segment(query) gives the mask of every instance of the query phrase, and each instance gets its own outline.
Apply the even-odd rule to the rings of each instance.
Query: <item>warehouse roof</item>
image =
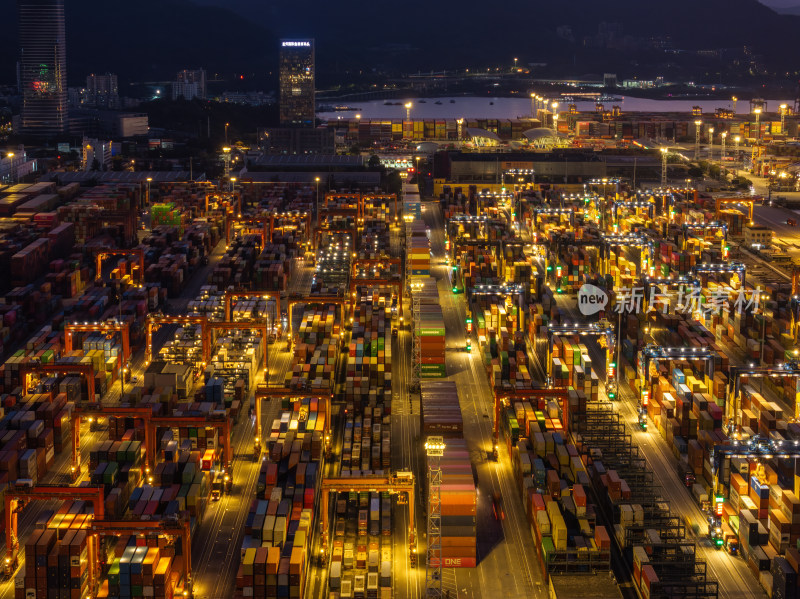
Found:
[[[341,155],[329,154],[302,154],[280,155],[272,155],[264,154],[253,161],[256,166],[282,168],[301,167],[306,168],[310,167],[319,168],[342,167],[362,167],[364,164],[364,159],[360,156]]]
[[[483,153],[477,152],[464,152],[452,151],[447,153],[451,162],[518,162],[600,162],[601,158],[592,150],[572,148],[568,149],[558,149],[548,152],[519,151]]]
[[[468,136],[474,138],[483,138],[490,139],[495,141],[500,142],[501,140],[498,135],[492,132],[485,129],[479,128],[468,127],[467,132]]]
[[[190,181],[190,171],[138,171],[134,172],[128,171],[77,171],[75,172],[57,172],[48,174],[47,179],[58,181],[60,185],[76,182],[80,183],[94,181],[108,183],[145,183],[149,177],[154,182]],[[194,180],[204,180],[204,173],[193,171]]]
[[[522,134],[530,141],[549,138],[567,138],[567,136],[563,134],[555,132],[553,129],[540,127],[527,130]]]

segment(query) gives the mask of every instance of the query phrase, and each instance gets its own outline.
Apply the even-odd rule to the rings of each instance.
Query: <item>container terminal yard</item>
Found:
[[[527,172],[508,188],[442,185],[428,198],[409,177],[398,194],[296,183],[172,181],[143,176],[86,187],[48,182],[0,187],[0,269],[3,273],[0,480],[5,544],[0,596],[18,599],[285,597],[289,598],[670,597],[797,597],[800,535],[798,273],[789,261],[769,260],[746,243],[763,222],[779,237],[793,226],[756,196],[671,187],[637,189],[610,177],[562,187],[537,184]]]

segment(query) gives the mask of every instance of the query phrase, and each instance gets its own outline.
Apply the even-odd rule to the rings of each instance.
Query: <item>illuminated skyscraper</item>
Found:
[[[303,40],[281,40],[280,63],[280,121],[282,126],[298,126],[313,127],[315,120],[315,63],[314,40],[310,39]]]
[[[65,132],[68,127],[65,42],[65,17],[63,0],[18,0],[20,51],[20,80],[23,98],[22,113],[22,133],[46,136],[57,135]]]

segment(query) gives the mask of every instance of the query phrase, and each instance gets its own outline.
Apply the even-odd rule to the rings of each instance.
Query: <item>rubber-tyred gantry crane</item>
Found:
[[[73,322],[69,323],[64,326],[65,341],[65,351],[70,353],[73,349],[73,334],[81,332],[119,332],[121,337],[122,345],[123,361],[129,360],[131,355],[130,336],[130,323],[112,320],[103,322],[82,322],[84,323]]]
[[[72,429],[72,459],[73,467],[80,468],[80,421],[84,418],[96,418],[121,417],[140,418],[144,421],[145,437],[145,466],[151,470],[155,467],[156,450],[155,439],[157,426],[168,427],[192,426],[216,428],[220,433],[223,444],[225,461],[228,466],[232,459],[230,448],[230,432],[231,428],[230,419],[227,415],[189,416],[161,416],[154,414],[152,406],[103,406],[95,403],[89,405],[76,407],[73,414]]]
[[[211,337],[215,331],[246,330],[256,330],[261,333],[264,344],[266,356],[266,348],[268,341],[268,328],[266,323],[244,322],[233,322],[226,321],[222,322],[209,322],[206,328],[206,334],[210,337],[203,342],[206,347],[210,348],[215,340]]]
[[[639,369],[641,393],[641,408],[645,408],[649,403],[653,383],[650,370],[652,365],[660,361],[666,361],[683,360],[688,361],[701,360],[705,362],[706,375],[713,380],[715,361],[718,357],[717,351],[703,347],[666,347],[655,345],[649,345],[642,349],[639,358]]]
[[[349,236],[350,250],[355,251],[356,244],[355,237],[356,239],[355,230],[345,229],[331,229],[324,227],[320,228],[316,228],[314,231],[313,248],[318,249],[318,240],[320,236],[324,234],[333,235],[344,235]]]
[[[81,420],[84,418],[97,419],[111,417],[120,417],[141,418],[145,425],[145,465],[153,469],[155,456],[155,436],[151,426],[151,419],[153,415],[153,406],[127,406],[121,405],[107,406],[94,403],[89,405],[77,406],[74,411],[71,425],[72,429],[72,468],[74,474],[78,474],[81,468],[80,433]]]
[[[309,239],[311,235],[311,216],[309,213],[296,211],[277,213],[270,214],[269,229],[269,235],[268,239],[272,240],[276,227],[275,225],[276,221],[286,221],[294,223],[297,227],[303,226],[306,239]],[[276,228],[281,228],[285,225],[280,225]]]
[[[224,298],[224,317],[226,321],[232,321],[232,300],[235,298],[241,298],[252,297],[265,299],[274,298],[278,306],[278,312],[280,312],[281,298],[281,291],[275,291],[233,290],[229,289],[225,291]]]
[[[726,413],[727,419],[732,425],[735,430],[739,430],[741,426],[740,416],[742,412],[741,407],[741,379],[751,377],[755,378],[768,377],[791,377],[795,379],[800,378],[800,365],[795,362],[789,362],[770,367],[730,366],[726,396]],[[795,419],[800,418],[800,403],[790,400],[786,402],[792,410],[791,417]]]
[[[145,269],[144,264],[144,252],[142,248],[133,248],[131,249],[103,249],[97,252],[95,256],[96,262],[96,267],[95,280],[99,280],[102,275],[102,262],[103,258],[111,256],[132,256],[138,258],[140,283],[144,278],[144,273]]]
[[[406,494],[409,513],[408,546],[410,557],[415,561],[416,553],[415,502],[415,482],[413,474],[408,471],[402,471],[386,476],[339,477],[341,478],[327,477],[323,478],[320,485],[322,506],[320,510],[322,521],[322,537],[321,542],[323,559],[327,559],[329,544],[329,494],[336,492],[387,492],[391,494]]]
[[[88,529],[92,535],[103,536],[120,536],[135,535],[158,534],[176,537],[180,537],[183,555],[185,560],[188,588],[191,589],[192,580],[191,555],[191,540],[190,523],[188,519],[176,518],[165,518],[161,520],[92,520]]]
[[[209,323],[208,318],[204,315],[182,316],[173,316],[157,314],[148,314],[146,318],[145,364],[148,365],[152,362],[153,356],[152,340],[153,332],[163,325],[173,324],[186,325],[200,325],[201,329],[202,349],[202,359],[204,364],[208,362],[210,355],[210,349],[208,343],[208,329]]]
[[[398,217],[398,198],[397,194],[368,194],[370,193],[364,195],[361,211],[362,209],[361,218],[365,217],[367,203],[386,201],[394,202],[394,211],[393,216]]]
[[[568,388],[551,388],[547,389],[493,389],[494,411],[493,436],[493,446],[492,451],[496,460],[498,455],[499,432],[502,409],[509,400],[518,399],[555,399],[563,402],[568,396]]]
[[[322,305],[329,304],[339,306],[339,322],[343,327],[344,321],[345,305],[347,300],[339,296],[329,295],[311,295],[307,296],[291,295],[288,299],[288,305],[289,341],[290,349],[294,344],[291,332],[293,313],[293,309],[296,304],[317,305]]]
[[[86,486],[76,487],[56,485],[46,485],[24,486],[18,484],[11,485],[6,489],[4,500],[5,514],[6,548],[5,573],[9,578],[18,567],[18,552],[19,548],[18,531],[18,514],[21,502],[25,503],[39,500],[48,501],[53,499],[72,500],[81,500],[90,502],[93,507],[94,518],[100,520],[104,519],[104,486]],[[92,589],[97,578],[96,566],[98,553],[97,548],[90,545],[89,552],[89,585]]]
[[[219,436],[223,443],[223,459],[227,470],[231,469],[233,456],[231,450],[231,434],[232,426],[230,417],[227,414],[216,416],[213,414],[206,416],[194,416],[188,415],[174,416],[154,416],[150,418],[150,423],[153,428],[160,427],[201,427],[214,428],[219,431]],[[153,439],[155,438],[154,429],[151,433]]]
[[[356,288],[360,286],[389,286],[397,288],[398,300],[398,314],[401,319],[403,318],[403,286],[402,276],[403,260],[390,258],[366,259],[358,258],[352,260],[350,283],[349,290],[352,297]],[[383,265],[391,266],[396,264],[402,272],[398,273],[399,278],[386,278],[381,276],[369,278],[356,278],[358,266],[368,266],[370,265],[380,266]],[[351,317],[354,316],[355,304],[354,301],[351,306]]]
[[[205,198],[205,213],[207,214],[209,210],[209,199],[215,199],[219,202],[224,201],[228,203],[226,210],[229,211],[235,208],[236,214],[240,214],[242,211],[242,206],[241,195],[239,191],[218,191],[216,190],[210,193],[206,193]],[[235,207],[233,204],[235,201]]]
[[[329,455],[331,443],[330,434],[332,391],[318,390],[295,390],[284,387],[273,387],[262,383],[256,386],[254,393],[255,397],[256,427],[256,433],[254,441],[254,454],[257,460],[261,453],[263,440],[262,416],[262,401],[272,399],[302,399],[309,398],[324,402],[324,421],[323,438],[325,455]]]
[[[269,230],[271,219],[269,216],[259,217],[251,217],[236,216],[230,215],[225,222],[225,232],[226,246],[230,246],[230,235],[232,223],[238,223],[246,227],[254,225],[260,225],[260,229],[259,233],[262,241],[262,249],[271,238],[269,235]]]
[[[722,207],[728,204],[746,204],[748,213],[748,222],[752,223],[755,198],[749,197],[734,197],[724,198],[720,197],[715,199],[715,220],[720,220],[721,212]]]
[[[89,397],[89,401],[94,401],[95,395],[95,372],[92,363],[49,364],[33,363],[20,363],[18,370],[23,389],[23,394],[26,396],[30,387],[29,375],[34,374],[48,373],[57,374],[78,374],[83,375],[87,383],[87,393]]]

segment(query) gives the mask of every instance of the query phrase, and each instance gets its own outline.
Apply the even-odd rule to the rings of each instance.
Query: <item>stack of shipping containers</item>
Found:
[[[412,296],[414,304],[414,327],[415,343],[419,343],[420,353],[420,378],[442,378],[446,376],[445,351],[446,342],[445,327],[436,281],[432,276],[425,279],[419,279],[412,289]]]

